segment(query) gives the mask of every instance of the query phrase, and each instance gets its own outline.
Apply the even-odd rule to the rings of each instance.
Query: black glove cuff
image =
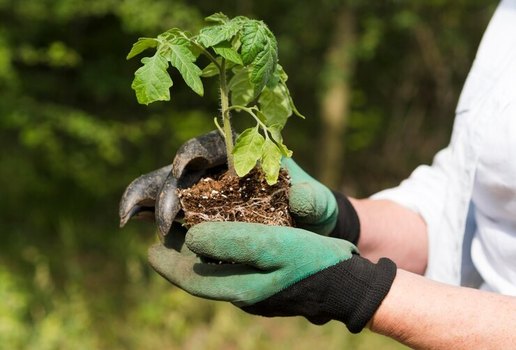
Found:
[[[356,211],[349,200],[346,196],[338,192],[332,191],[336,199],[338,208],[338,215],[336,225],[333,231],[328,235],[331,237],[343,239],[347,240],[356,245],[357,245],[359,239],[360,233],[360,222]]]
[[[337,265],[334,274],[341,277],[339,284],[342,288],[335,296],[338,307],[336,307],[336,313],[332,318],[343,322],[352,333],[358,333],[365,327],[372,317],[389,291],[396,275],[397,269],[396,264],[391,260],[387,258],[381,258],[376,265],[364,258],[354,254],[352,258]]]
[[[321,325],[333,319],[343,322],[352,333],[358,333],[365,327],[378,308],[390,289],[396,274],[396,263],[384,257],[376,264],[355,254],[352,258],[320,271],[313,275],[308,277],[263,301],[241,308],[247,312],[268,317],[279,316],[293,316],[300,315],[305,317],[314,324]]]

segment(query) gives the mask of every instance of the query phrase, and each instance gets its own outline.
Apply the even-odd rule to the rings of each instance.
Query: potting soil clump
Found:
[[[201,179],[198,183],[187,189],[178,189],[178,193],[184,213],[184,226],[189,227],[205,221],[234,221],[258,223],[281,226],[293,226],[293,221],[289,212],[288,201],[289,178],[286,172],[282,170],[279,175],[278,182],[272,186],[268,185],[261,170],[256,168],[244,177],[230,176],[227,172],[216,174],[211,174]]]

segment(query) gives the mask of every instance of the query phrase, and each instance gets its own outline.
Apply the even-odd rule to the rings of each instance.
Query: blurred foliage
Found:
[[[453,109],[482,33],[497,2],[488,0],[426,1],[358,1],[322,0],[314,3],[289,0],[237,1],[173,0],[0,0],[0,163],[0,229],[2,236],[0,259],[0,348],[51,349],[114,348],[223,349],[313,348],[325,343],[325,348],[401,348],[389,340],[366,332],[353,337],[337,322],[318,328],[298,318],[270,320],[249,316],[229,305],[200,300],[172,287],[151,272],[146,263],[146,247],[155,240],[152,226],[134,222],[121,232],[117,227],[117,202],[125,186],[137,176],[170,162],[177,147],[187,139],[214,128],[211,121],[218,109],[216,90],[207,85],[207,98],[200,99],[183,86],[175,87],[171,102],[146,107],[137,105],[129,84],[138,62],[127,62],[124,58],[137,36],[153,36],[175,25],[196,31],[205,15],[221,10],[231,16],[240,14],[263,19],[278,37],[281,63],[289,75],[289,86],[302,113],[308,116],[307,120],[291,119],[285,137],[299,163],[316,175],[317,145],[319,103],[328,80],[336,77],[323,65],[339,7],[348,6],[355,15],[357,38],[353,51],[356,69],[348,79],[352,93],[350,119],[343,144],[345,169],[341,184],[352,193],[363,196],[403,179],[417,163],[429,162],[433,154],[447,143],[453,119]]]

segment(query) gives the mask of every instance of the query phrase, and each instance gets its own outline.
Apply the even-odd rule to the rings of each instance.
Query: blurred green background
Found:
[[[308,119],[291,118],[284,137],[299,164],[328,185],[356,196],[367,196],[380,189],[397,184],[419,163],[429,163],[434,153],[447,144],[451,129],[454,107],[483,32],[497,1],[479,0],[432,1],[246,0],[232,1],[182,0],[0,0],[0,337],[1,349],[312,349],[322,345],[325,349],[398,349],[402,346],[366,331],[354,337],[342,325],[334,322],[319,328],[299,318],[269,319],[249,316],[230,305],[201,300],[172,287],[150,270],[146,262],[146,248],[156,240],[152,225],[132,221],[123,231],[118,228],[118,199],[131,179],[170,162],[178,146],[188,138],[213,129],[212,120],[219,107],[214,82],[208,83],[205,100],[194,95],[177,78],[172,93],[172,103],[158,103],[148,107],[138,105],[130,86],[138,60],[124,60],[132,44],[139,36],[153,36],[174,26],[197,30],[205,16],[218,11],[264,19],[278,38],[281,63],[289,75],[289,86],[298,107]]]

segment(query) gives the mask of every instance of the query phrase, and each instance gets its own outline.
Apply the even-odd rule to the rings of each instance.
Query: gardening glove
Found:
[[[310,322],[319,325],[334,319],[343,322],[351,332],[358,333],[365,327],[390,289],[396,273],[396,266],[390,259],[382,258],[376,265],[359,256],[356,246],[344,240],[322,236],[302,229],[236,222],[205,222],[192,227],[183,239],[184,231],[177,230],[170,241],[152,246],[149,251],[149,261],[152,267],[168,281],[193,295],[208,299],[228,301],[249,313],[268,317],[279,316],[305,316]]]

